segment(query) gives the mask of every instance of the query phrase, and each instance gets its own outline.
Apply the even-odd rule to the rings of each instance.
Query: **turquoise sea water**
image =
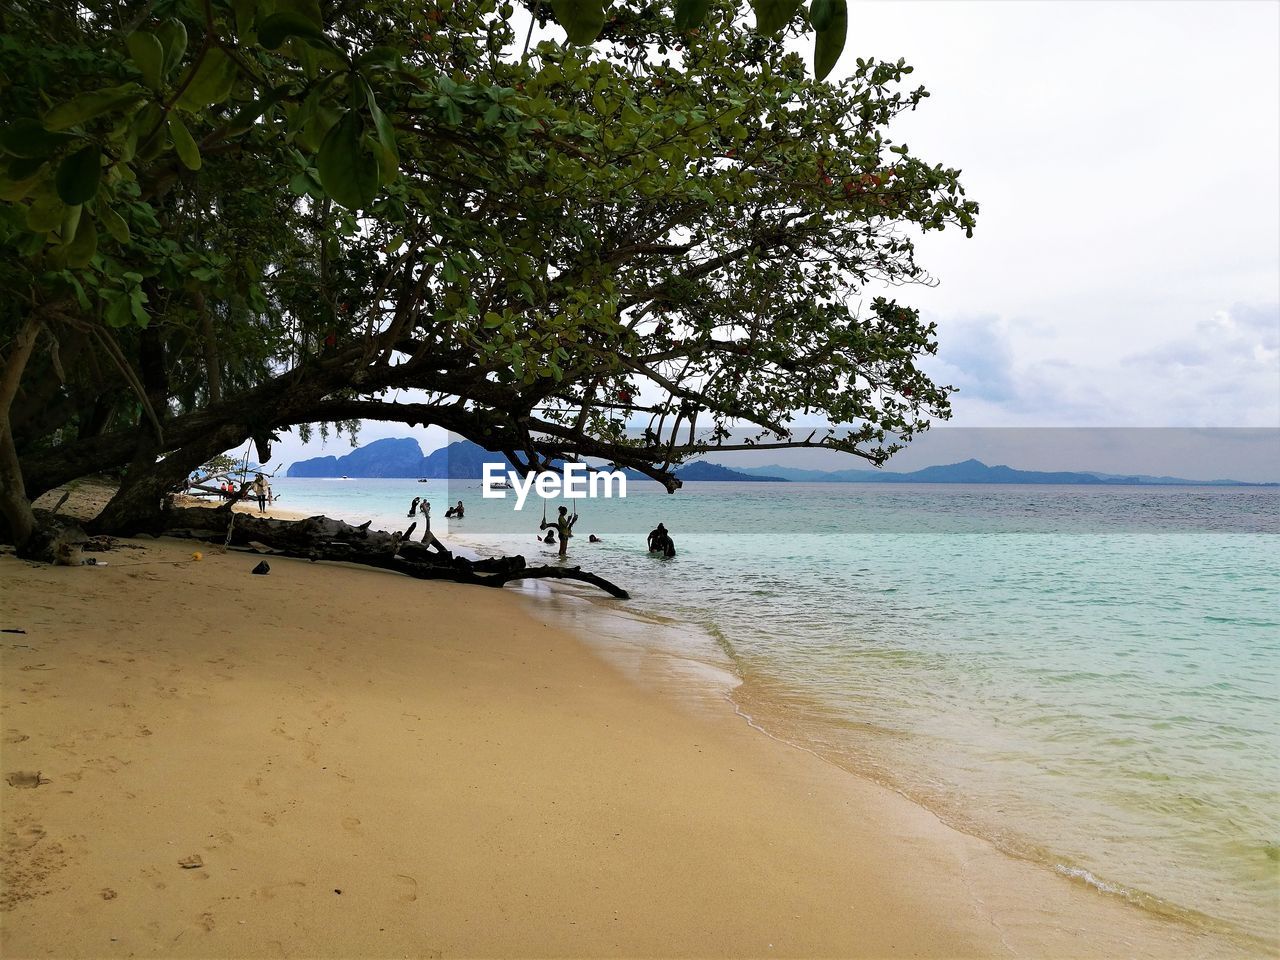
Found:
[[[694,483],[668,497],[653,483],[633,483],[625,500],[577,501],[581,515],[569,559],[617,582],[634,593],[624,604],[572,585],[562,588],[591,601],[601,633],[618,607],[653,620],[693,625],[688,650],[727,659],[742,681],[732,698],[762,728],[899,790],[1002,848],[1151,909],[1217,928],[1265,953],[1280,947],[1280,491],[1274,488],[1186,488]],[[280,480],[281,506],[402,530],[409,499],[429,493],[440,538],[484,552],[522,552],[533,562],[557,562],[552,549],[534,542],[543,506],[534,497],[518,516],[511,500],[482,500],[476,482],[389,480]],[[643,534],[661,519],[672,532],[680,553],[669,561],[646,555]],[[446,526],[442,510],[459,498],[467,504],[466,520]]]

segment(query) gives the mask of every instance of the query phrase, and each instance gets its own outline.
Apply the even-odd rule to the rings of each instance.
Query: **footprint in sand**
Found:
[[[150,883],[153,888],[159,890],[167,889],[167,883],[160,879],[163,875],[157,867],[149,866],[139,871],[141,876]]]
[[[306,887],[306,881],[295,880],[282,883],[264,886],[256,890],[252,896],[264,900],[273,900],[278,895],[278,891],[287,888],[301,889]]]
[[[15,744],[24,742],[30,739],[29,735],[23,734],[15,730],[11,730],[4,733],[3,741],[7,744]]]
[[[25,850],[34,847],[40,840],[44,839],[47,834],[43,827],[36,823],[29,821],[22,821],[20,825],[14,827],[10,832],[6,842],[6,847],[11,850]]]
[[[407,875],[395,875],[395,878],[401,887],[401,892],[397,898],[402,902],[413,902],[417,900],[418,883],[415,877]]]
[[[341,823],[344,828],[351,832],[359,832],[358,829],[361,823],[360,819],[353,816],[349,816],[342,819]]]
[[[51,782],[48,778],[43,777],[40,771],[13,771],[6,776],[7,783],[12,787],[33,789]]]

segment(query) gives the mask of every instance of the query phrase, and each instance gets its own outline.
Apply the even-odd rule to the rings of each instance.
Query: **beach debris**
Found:
[[[255,566],[251,572],[256,575],[267,575],[270,570],[269,564],[265,561],[261,561]]]
[[[102,899],[109,901],[117,898],[118,894],[116,891],[110,888],[103,888],[100,893]]]
[[[178,861],[179,866],[185,869],[196,869],[204,866],[203,860],[201,856],[197,854],[193,854],[183,858]]]
[[[309,560],[354,563],[395,571],[422,580],[443,580],[499,588],[509,583],[531,579],[552,579],[575,580],[592,585],[619,599],[630,599],[627,591],[605,579],[575,566],[529,566],[523,556],[517,555],[474,561],[453,555],[426,530],[428,542],[414,543],[388,532],[370,530],[371,521],[357,527],[321,515],[297,521],[285,521],[200,507],[182,507],[167,511],[166,536],[208,541],[243,548],[252,544],[266,544],[275,554]]]
[[[2,628],[0,631],[4,633],[21,634],[25,635],[27,631],[25,629],[17,628]]]
[[[124,543],[113,537],[102,535],[90,538],[81,545],[83,550],[89,552],[104,552],[118,549],[133,550],[146,550],[142,546],[130,543]]]
[[[256,540],[250,540],[247,545],[257,553],[264,554],[270,554],[274,552],[272,548],[266,544]]]
[[[200,561],[203,559],[203,555],[200,551],[196,551],[192,553],[191,558],[194,561]]]
[[[11,787],[22,788],[34,788],[52,782],[47,778],[43,778],[41,771],[16,771],[7,775],[6,780]]]

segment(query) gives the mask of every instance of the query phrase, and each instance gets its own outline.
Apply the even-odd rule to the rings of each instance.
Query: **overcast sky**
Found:
[[[951,230],[920,241],[920,261],[940,281],[936,287],[894,291],[939,324],[940,352],[926,367],[937,379],[955,385],[953,426],[1280,427],[1280,4],[1263,0],[1198,2],[859,0],[851,5],[849,41],[835,77],[856,57],[906,58],[932,96],[895,126],[892,135],[928,161],[962,168],[965,187],[982,208],[973,240]],[[361,438],[415,435],[429,448],[439,445],[441,436],[400,426],[368,424]],[[274,460],[349,451],[345,440],[324,448],[285,442]],[[1116,470],[1154,472],[1155,463],[1136,462]]]
[[[924,158],[964,169],[963,183],[982,208],[974,239],[935,233],[921,243],[921,261],[941,280],[937,288],[905,292],[939,325],[940,352],[930,371],[955,386],[955,426],[1048,425],[1280,427],[1280,5],[1273,2],[916,2],[859,0],[848,43],[856,55],[907,59],[932,96],[894,131]]]

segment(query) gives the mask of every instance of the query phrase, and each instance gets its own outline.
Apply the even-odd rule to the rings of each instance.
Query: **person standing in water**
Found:
[[[421,498],[416,497],[412,500],[410,509],[407,516],[411,518],[415,516]]]
[[[576,513],[570,516],[566,506],[560,506],[558,516],[551,524],[543,520],[539,529],[554,527],[559,535],[559,556],[563,557],[567,555],[568,540],[572,537],[572,529],[578,518]]]
[[[649,534],[647,540],[649,553],[657,552],[666,557],[675,557],[675,550],[673,540],[662,522]]]

